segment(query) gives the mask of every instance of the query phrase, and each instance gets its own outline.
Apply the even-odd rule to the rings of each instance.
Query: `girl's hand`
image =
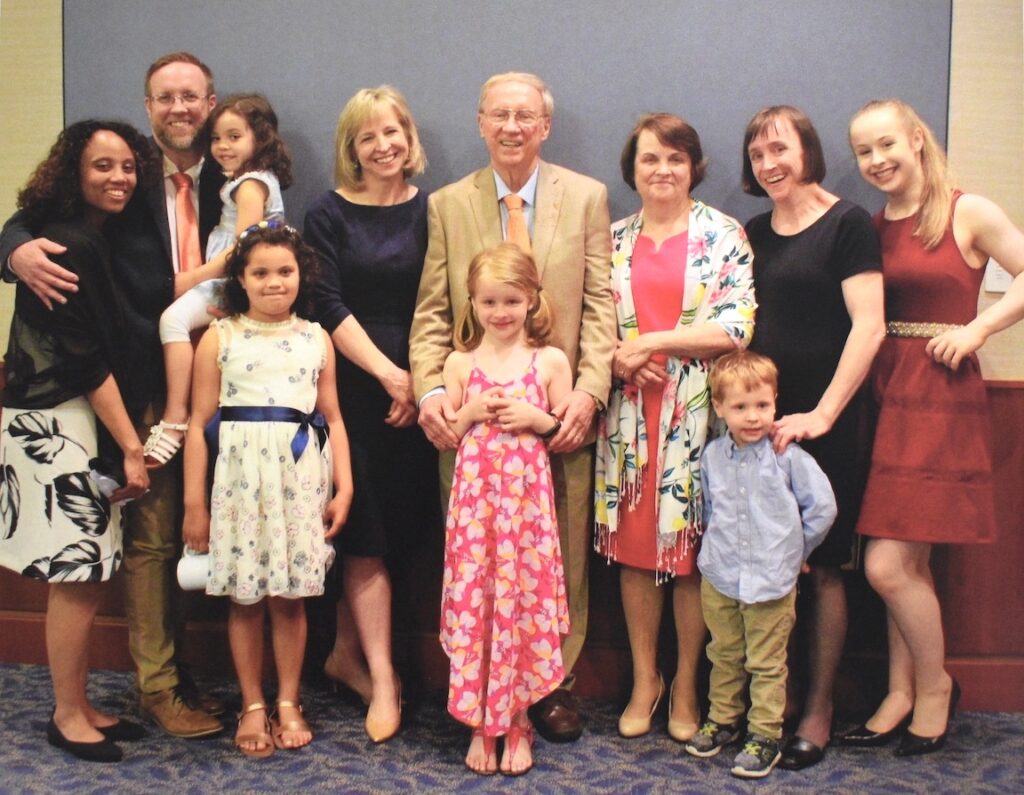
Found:
[[[774,449],[780,453],[784,451],[789,443],[818,438],[831,430],[832,423],[816,408],[811,412],[786,415],[773,423],[772,438]]]
[[[323,516],[324,528],[324,536],[325,540],[333,538],[341,529],[347,519],[351,503],[351,499],[342,494],[337,494],[331,499],[327,505]]]
[[[474,423],[492,421],[496,419],[495,402],[504,399],[504,391],[499,385],[481,393],[467,401],[460,411],[469,420]]]
[[[210,518],[208,509],[204,507],[196,507],[194,508],[186,508],[182,529],[183,543],[190,549],[196,552],[205,553],[209,551]]]
[[[144,457],[140,448],[137,452],[133,452],[125,455],[123,463],[125,475],[125,485],[114,491],[109,498],[109,503],[114,504],[126,500],[132,500],[143,496],[149,490],[149,474],[145,466]]]
[[[503,431],[513,433],[528,431],[536,433],[542,433],[550,429],[555,421],[551,416],[537,407],[525,401],[507,397],[503,397],[490,401],[496,417],[495,421]]]
[[[647,363],[652,355],[652,351],[648,350],[642,335],[636,339],[625,341],[618,341],[613,358],[613,375],[623,380],[628,381],[632,380],[635,371]]]
[[[960,363],[980,348],[986,340],[985,336],[974,328],[974,324],[970,324],[961,328],[945,332],[929,340],[926,346],[926,353],[933,358],[935,362],[944,365],[953,371],[957,370]]]

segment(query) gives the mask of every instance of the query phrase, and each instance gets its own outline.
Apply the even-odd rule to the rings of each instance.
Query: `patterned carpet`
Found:
[[[665,707],[661,709],[654,733],[629,742],[616,736],[617,706],[603,702],[583,702],[589,726],[581,742],[557,747],[537,740],[535,770],[520,779],[476,777],[461,766],[468,733],[446,715],[441,696],[405,705],[403,732],[384,746],[373,746],[362,731],[362,711],[313,683],[304,692],[306,711],[317,735],[313,745],[297,752],[277,752],[266,760],[247,760],[232,747],[230,730],[218,738],[190,741],[173,739],[156,731],[140,743],[122,743],[126,759],[116,766],[84,763],[45,743],[44,729],[52,701],[47,668],[41,666],[0,665],[0,793],[231,793],[395,793],[399,792],[624,793],[817,793],[1024,793],[1024,714],[967,713],[956,717],[946,750],[928,757],[898,761],[889,751],[832,750],[820,765],[799,773],[777,770],[763,782],[744,782],[729,776],[732,748],[710,761],[691,758],[664,733]],[[91,674],[90,692],[96,703],[111,712],[137,718],[131,695],[132,677],[125,673],[102,671]],[[213,691],[237,703],[231,681],[204,682]]]

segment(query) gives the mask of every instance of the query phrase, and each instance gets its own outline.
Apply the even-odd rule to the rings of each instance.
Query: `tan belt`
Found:
[[[897,321],[888,321],[886,325],[887,336],[902,337],[931,338],[948,331],[963,328],[963,325],[953,324]]]

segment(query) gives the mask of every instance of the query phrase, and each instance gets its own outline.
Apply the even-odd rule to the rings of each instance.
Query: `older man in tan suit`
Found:
[[[552,343],[565,351],[575,372],[574,391],[552,411],[562,420],[562,428],[550,441],[561,543],[572,630],[561,645],[567,677],[563,686],[530,710],[539,731],[550,741],[573,741],[581,735],[582,725],[575,701],[571,695],[572,671],[584,643],[588,613],[587,561],[592,520],[594,418],[607,399],[616,331],[609,282],[610,236],[606,189],[600,182],[540,160],[540,150],[550,131],[553,100],[545,83],[534,74],[508,73],[491,77],[481,88],[478,127],[490,153],[490,165],[432,194],[428,202],[429,242],[411,334],[410,355],[416,396],[420,401],[420,425],[441,453],[441,475],[446,506],[458,440],[446,421],[455,415],[442,386],[442,367],[452,345],[453,320],[468,300],[466,280],[470,262],[478,252],[500,244],[508,235],[509,205],[521,202],[532,249],[544,290],[556,311]]]

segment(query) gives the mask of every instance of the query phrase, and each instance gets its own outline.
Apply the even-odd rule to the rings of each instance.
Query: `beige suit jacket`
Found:
[[[610,228],[606,187],[597,181],[558,166],[540,162],[531,245],[544,290],[554,310],[555,321],[551,343],[565,351],[575,374],[575,387],[590,394],[605,406],[611,381],[611,364],[617,332],[610,287]],[[501,221],[493,172],[489,165],[432,194],[428,202],[429,242],[410,335],[410,359],[417,401],[432,389],[443,386],[442,371],[446,357],[453,349],[452,337],[455,318],[468,300],[467,273],[474,255],[502,243]]]

